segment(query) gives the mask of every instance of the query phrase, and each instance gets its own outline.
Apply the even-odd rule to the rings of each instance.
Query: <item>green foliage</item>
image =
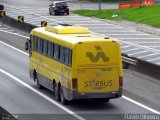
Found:
[[[154,27],[160,28],[160,5],[156,4],[158,5],[150,6],[136,8],[122,9],[114,9],[98,11],[99,10],[76,10],[72,12],[85,16],[92,17],[94,17],[92,16],[103,19],[118,20],[122,20],[120,19],[125,20],[132,21],[137,23],[141,23],[153,26]]]

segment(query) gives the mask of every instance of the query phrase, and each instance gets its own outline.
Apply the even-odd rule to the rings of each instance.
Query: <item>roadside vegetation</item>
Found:
[[[71,11],[74,13],[79,14],[85,16],[91,17],[95,17],[103,19],[116,20],[125,20],[132,21],[138,23],[146,24],[154,27],[160,28],[160,5],[156,4],[158,5],[151,6],[147,6],[135,8],[123,9],[113,9],[105,10],[107,9],[103,10],[99,11],[100,10],[77,10]]]

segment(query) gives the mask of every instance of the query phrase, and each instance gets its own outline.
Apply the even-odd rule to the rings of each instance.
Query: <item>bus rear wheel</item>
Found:
[[[60,101],[60,92],[59,85],[57,83],[55,86],[55,99],[58,101]]]
[[[60,87],[60,99],[61,103],[65,105],[68,104],[68,100],[65,99],[62,87]]]
[[[38,76],[35,70],[33,73],[33,78],[35,82],[36,80],[37,86],[40,90],[41,89],[43,88],[42,84],[41,86],[38,79]]]

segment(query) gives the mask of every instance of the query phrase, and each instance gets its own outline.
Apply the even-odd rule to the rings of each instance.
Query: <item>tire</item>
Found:
[[[55,98],[59,103],[60,99],[60,90],[58,85],[56,85],[55,90]]]
[[[69,12],[67,12],[67,15],[69,15]]]
[[[38,76],[36,72],[34,70],[33,75],[34,82],[35,80],[38,88],[39,89],[43,89],[43,86],[39,84]]]
[[[66,100],[64,96],[62,87],[60,87],[60,100],[63,105],[64,105],[68,104],[68,100]]]
[[[53,15],[57,15],[57,14],[54,10],[52,13]]]
[[[2,5],[0,5],[0,10],[4,10],[4,6]]]
[[[50,8],[49,10],[49,14],[52,15]]]

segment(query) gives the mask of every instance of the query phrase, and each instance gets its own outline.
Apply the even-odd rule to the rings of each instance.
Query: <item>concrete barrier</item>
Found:
[[[160,64],[159,66],[154,64],[152,64],[146,61],[138,60],[137,67],[137,71],[144,74],[148,75],[159,80],[160,80]]]
[[[26,22],[22,23],[18,22],[19,21],[8,16],[4,16],[6,17],[0,18],[0,20],[1,22],[13,27],[21,30],[27,32],[29,32],[33,29],[37,27],[28,23],[24,23]]]

